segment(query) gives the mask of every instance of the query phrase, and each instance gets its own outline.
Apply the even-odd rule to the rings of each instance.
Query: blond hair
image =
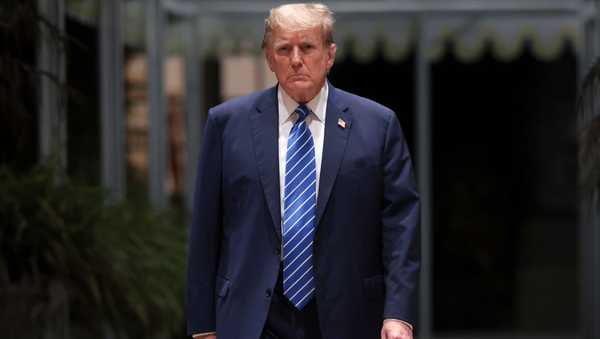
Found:
[[[333,26],[334,22],[333,13],[326,5],[318,3],[300,3],[296,4],[286,4],[271,9],[269,15],[265,20],[265,31],[262,44],[263,49],[270,43],[272,33],[275,29],[282,28],[289,30],[302,30],[309,29],[320,26],[323,34],[323,40],[327,46],[334,42],[333,37]]]

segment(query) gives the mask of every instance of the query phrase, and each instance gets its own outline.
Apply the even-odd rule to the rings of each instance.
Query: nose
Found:
[[[297,68],[301,66],[302,64],[301,52],[299,48],[298,47],[294,47],[291,54],[291,65],[295,68]]]

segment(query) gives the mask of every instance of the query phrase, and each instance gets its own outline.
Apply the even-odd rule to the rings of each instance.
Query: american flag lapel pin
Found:
[[[346,123],[341,117],[339,118],[338,119],[337,123],[341,128],[345,129],[346,127]]]

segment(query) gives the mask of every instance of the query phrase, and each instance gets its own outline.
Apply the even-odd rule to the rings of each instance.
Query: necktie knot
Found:
[[[301,104],[303,105],[298,106],[295,111],[298,115],[298,120],[295,122],[297,123],[301,122],[309,115],[310,111],[306,105],[305,104]]]

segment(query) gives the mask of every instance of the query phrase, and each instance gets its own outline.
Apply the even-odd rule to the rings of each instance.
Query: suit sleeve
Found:
[[[384,152],[383,178],[384,176],[382,220],[382,256],[385,272],[385,300],[383,317],[403,320],[411,324],[415,324],[415,318],[420,262],[420,235],[419,231],[420,205],[410,155],[399,123],[394,113],[391,112],[386,132]]]
[[[197,173],[192,214],[192,221],[189,232],[187,286],[187,326],[188,334],[211,332],[216,330],[215,319],[215,278],[218,260],[222,215],[221,197],[222,159],[222,134],[213,114],[209,111]]]

